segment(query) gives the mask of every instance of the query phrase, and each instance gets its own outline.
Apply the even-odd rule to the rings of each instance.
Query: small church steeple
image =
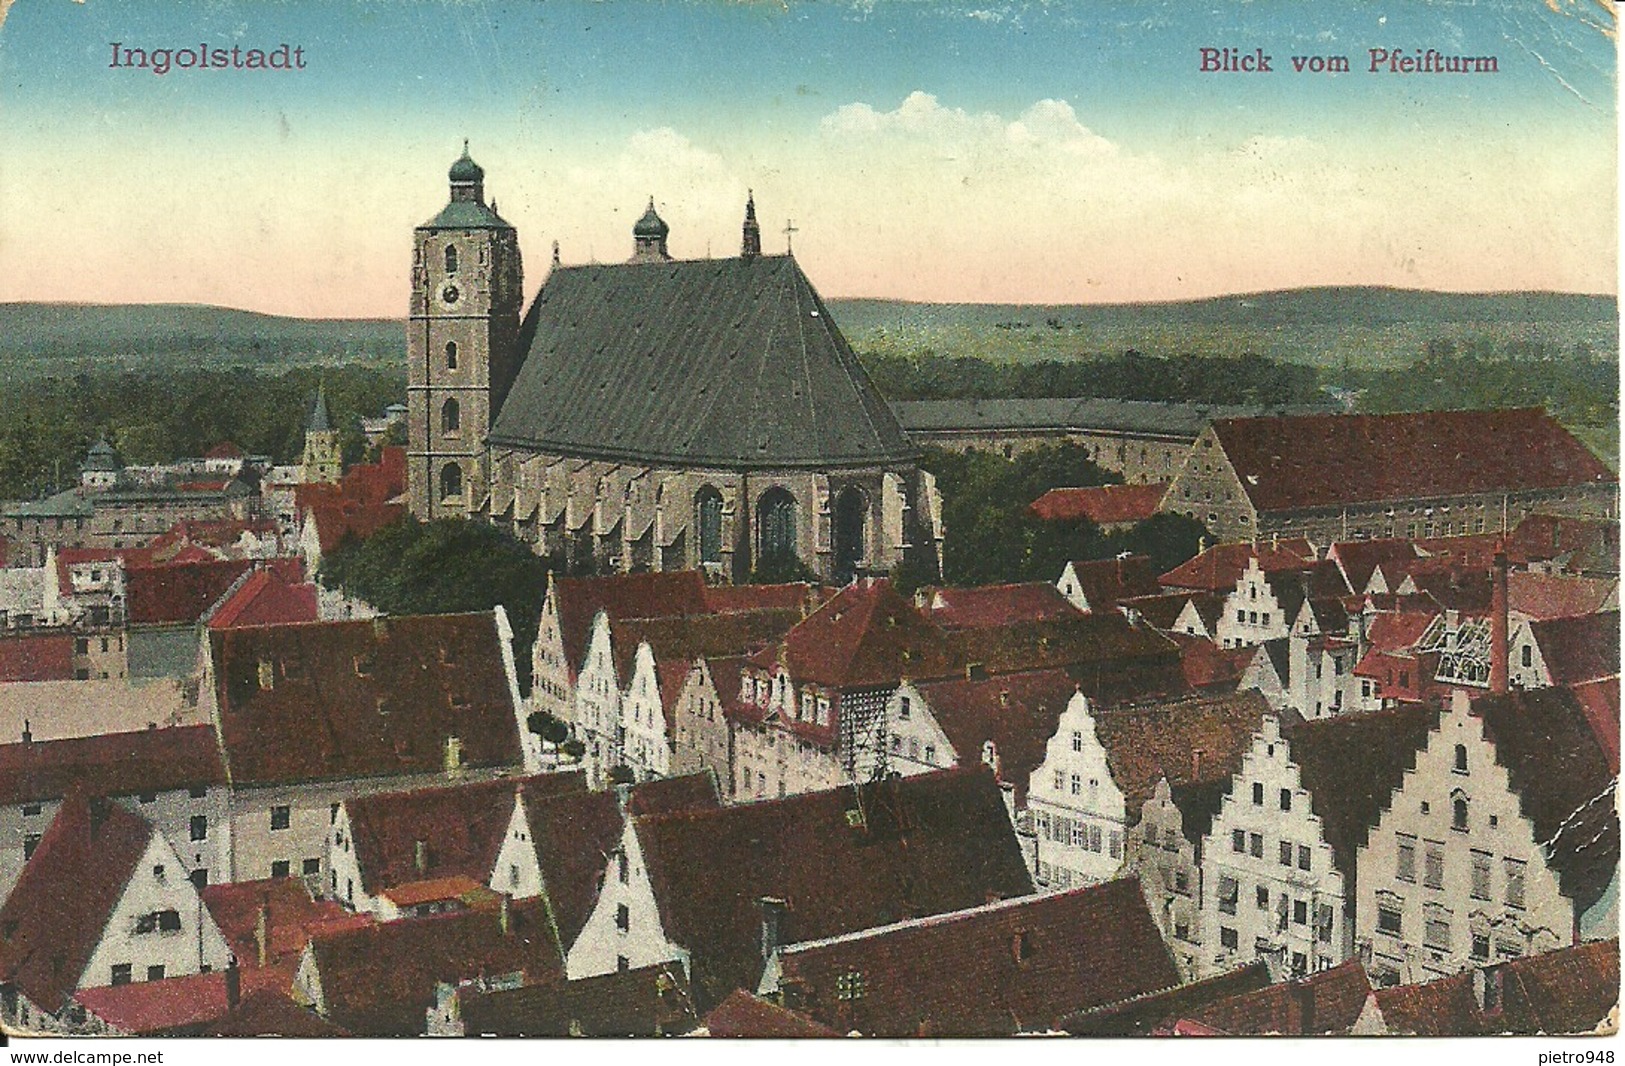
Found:
[[[663,262],[672,259],[667,251],[667,239],[670,229],[655,210],[654,200],[651,195],[646,211],[634,226],[634,252],[631,262]]]
[[[451,201],[456,202],[467,202],[484,203],[484,192],[483,185],[484,171],[469,155],[468,140],[464,139],[462,155],[452,164],[448,175],[451,188]]]
[[[307,483],[321,482],[337,483],[342,473],[342,463],[339,433],[333,426],[325,396],[324,384],[320,386],[307,424],[304,444],[302,480]]]
[[[754,204],[753,191],[748,190],[745,214],[742,230],[742,257],[747,259],[761,256],[761,235]]]

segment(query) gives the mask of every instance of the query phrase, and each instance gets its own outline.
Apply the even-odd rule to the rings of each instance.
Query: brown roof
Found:
[[[1508,604],[1511,611],[1533,618],[1546,619],[1582,615],[1601,611],[1617,596],[1618,580],[1591,578],[1560,574],[1552,574],[1518,570],[1508,573]]]
[[[729,585],[705,586],[704,599],[707,609],[717,613],[785,609],[809,611],[834,594],[835,590],[821,586],[804,583],[787,583],[762,585]]]
[[[133,731],[48,741],[35,741],[0,745],[0,805],[61,798],[77,786],[97,795],[124,796],[222,784],[225,778],[214,730],[208,724]]]
[[[1574,572],[1619,575],[1619,524],[1617,520],[1587,517],[1530,514],[1514,529],[1506,541],[1509,554],[1526,559],[1565,559],[1566,569]]]
[[[1606,612],[1532,622],[1530,629],[1554,685],[1573,685],[1605,678],[1617,678],[1620,673],[1620,614],[1618,609]]]
[[[619,844],[624,820],[615,792],[607,791],[533,795],[528,791],[521,793],[527,820],[529,837],[541,871],[542,888],[562,946],[568,951],[583,927],[596,903],[609,856]]]
[[[1086,519],[1100,525],[1140,522],[1155,514],[1168,488],[1167,483],[1130,485],[1108,485],[1089,487],[1060,487],[1050,489],[1030,504],[1027,510],[1036,518],[1046,521],[1076,521]]]
[[[1183,694],[1186,690],[1178,645],[1149,626],[1136,626],[1120,613],[1088,614],[1060,621],[1014,623],[994,629],[954,631],[949,640],[958,658],[992,674],[1060,667],[1067,670],[1087,696],[1108,701]]]
[[[902,677],[943,677],[955,672],[956,667],[944,629],[925,617],[886,580],[848,586],[789,631],[781,643],[754,656],[752,662],[765,669],[782,662],[796,683],[812,683],[839,690],[895,685]]]
[[[1335,542],[1328,548],[1326,557],[1337,564],[1353,592],[1363,593],[1378,567],[1391,562],[1416,559],[1419,554],[1412,541],[1404,538],[1376,538],[1372,539]]]
[[[693,773],[667,778],[656,778],[631,787],[626,806],[627,816],[656,815],[683,811],[716,808],[722,804],[715,772],[708,768]]]
[[[1224,1034],[1239,1036],[1283,1035],[1288,1036],[1345,1035],[1358,1018],[1372,989],[1360,961],[1352,960],[1330,969],[1296,981],[1282,983],[1214,1002],[1168,1021],[1194,1021]]]
[[[989,772],[973,770],[926,774],[864,787],[860,796],[850,787],[743,805],[640,818],[634,822],[666,936],[690,951],[697,1004],[704,1010],[736,987],[754,988],[762,969],[762,919],[758,900],[767,897],[786,901],[780,942],[833,936],[902,919],[962,909],[996,898],[1028,894],[1033,888],[997,785]]]
[[[999,781],[1013,787],[1016,806],[1023,807],[1031,773],[1044,761],[1047,744],[1077,685],[1064,670],[1053,669],[1000,675],[979,680],[958,679],[918,685],[918,691],[956,752],[959,764],[972,767],[981,761],[985,742],[994,742]]]
[[[66,1004],[102,938],[135,867],[144,854],[154,831],[144,819],[107,800],[89,800],[76,791],[66,799],[44,834],[0,912],[0,983],[10,984],[41,1009],[56,1014]]]
[[[991,628],[1016,622],[1062,619],[1077,616],[1081,613],[1048,582],[1029,582],[966,588],[942,588],[933,592],[929,616],[932,621],[946,629]]]
[[[1620,769],[1620,733],[1621,689],[1618,680],[1608,679],[1572,686],[1570,690],[1581,707],[1594,734],[1609,761],[1610,770],[1617,776]]]
[[[256,569],[219,604],[207,618],[210,628],[221,628],[314,621],[319,618],[316,586],[298,579],[298,574],[288,574],[288,570],[298,570],[298,560],[289,560],[292,566],[283,567],[267,566]]]
[[[519,973],[526,984],[557,981],[563,978],[563,959],[540,899],[511,902],[506,932],[497,909],[489,907],[383,923],[313,937],[307,950],[314,955],[327,1019],[360,1036],[410,1036],[424,1033],[426,1010],[435,1003],[436,984]]]
[[[695,570],[687,571],[626,574],[595,578],[552,577],[566,664],[573,677],[584,660],[595,617],[601,609],[613,623],[626,619],[684,617],[709,613],[704,575]]]
[[[1192,690],[1222,693],[1235,690],[1258,651],[1257,647],[1250,646],[1223,648],[1206,638],[1176,632],[1167,634],[1180,648],[1182,669],[1186,680]]]
[[[1578,440],[1540,408],[1498,410],[1442,411],[1381,415],[1312,415],[1214,420],[1212,427],[1250,502],[1260,512],[1394,500],[1613,483],[1617,478]]]
[[[842,1034],[806,1016],[754,995],[742,989],[735,989],[705,1016],[703,1024],[709,1036],[723,1038],[765,1039],[788,1040],[834,1038]]]
[[[72,998],[87,1011],[120,1032],[131,1035],[189,1035],[206,1025],[222,1018],[229,1009],[225,971],[206,973],[125,984],[81,989]]]
[[[1197,1011],[1216,1001],[1255,991],[1268,986],[1271,982],[1268,966],[1263,960],[1255,960],[1235,969],[1189,984],[1082,1011],[1063,1020],[1062,1026],[1070,1035],[1101,1037],[1148,1036],[1161,1023],[1171,1017],[1181,1017]]]
[[[370,894],[412,882],[462,875],[481,883],[488,881],[512,814],[515,793],[522,788],[542,795],[585,791],[585,781],[580,773],[537,775],[531,778],[501,779],[354,797],[345,801],[356,862],[363,883],[357,887]],[[424,861],[418,866],[419,851]]]
[[[1379,989],[1373,994],[1387,1034],[1428,1036],[1551,1035],[1585,1034],[1595,1031],[1617,1005],[1619,996],[1619,945],[1616,939],[1587,943],[1514,960],[1479,971],[1468,971],[1426,983]],[[1488,1011],[1480,1004],[1478,987],[1499,983],[1499,1006]]]
[[[350,1036],[348,1031],[320,1017],[310,1010],[297,1005],[283,992],[260,990],[245,993],[238,1007],[200,1030],[196,1035],[215,1037],[249,1037],[278,1036],[294,1038],[325,1038]]]
[[[1223,606],[1223,597],[1215,593],[1199,593],[1187,591],[1173,591],[1151,595],[1131,597],[1117,602],[1121,610],[1131,611],[1153,627],[1165,631],[1172,630],[1188,603],[1200,601],[1208,605],[1208,610],[1202,610],[1199,603],[1199,614],[1211,631]]]
[[[645,642],[649,644],[658,669],[668,665],[682,665],[685,674],[695,658],[754,653],[778,641],[804,617],[799,607],[677,617],[621,620],[614,626],[612,637],[612,649],[619,679],[623,685],[629,683],[638,647]]]
[[[1417,644],[1438,614],[1431,608],[1423,611],[1410,611],[1384,612],[1374,615],[1367,631],[1367,642],[1372,649],[1380,651],[1397,651],[1411,648]]]
[[[482,991],[476,986],[465,986],[458,991],[460,1014],[466,1035],[509,1037],[648,1037],[685,1032],[694,1026],[695,1018],[680,964],[662,964],[586,978],[498,991]]]
[[[66,633],[58,635],[28,635],[0,638],[0,683],[69,680],[74,678],[74,658],[75,636]]]
[[[1204,837],[1230,779],[1237,772],[1269,705],[1258,691],[1243,691],[1225,695],[1094,710],[1095,734],[1104,749],[1112,779],[1124,795],[1126,816],[1137,823],[1144,803],[1154,794],[1159,779],[1167,779],[1176,804],[1181,808],[1186,833],[1193,839]]]
[[[1614,800],[1615,776],[1582,707],[1569,689],[1548,688],[1482,698],[1472,703],[1472,713],[1483,721],[1486,735],[1495,746],[1496,761],[1508,770],[1509,781],[1547,854],[1547,863],[1557,872],[1561,890],[1584,910],[1597,900],[1617,873],[1620,850],[1619,819]]]
[[[210,884],[201,891],[202,900],[245,973],[245,986],[255,982],[247,976],[259,967],[258,929],[262,908],[265,914],[266,968],[280,970],[284,978],[291,979],[294,967],[313,931],[338,925],[353,926],[373,924],[369,916],[351,914],[335,901],[314,899],[301,878],[276,878],[257,881]]]
[[[128,566],[125,575],[127,618],[132,625],[195,623],[246,573],[255,566],[252,560],[211,560],[155,566]]]
[[[1162,589],[1150,565],[1149,556],[1131,555],[1126,558],[1086,561],[1072,561],[1073,572],[1092,611],[1107,611],[1129,598],[1160,595]]]
[[[1414,767],[1417,755],[1438,722],[1438,707],[1407,705],[1386,710],[1346,714],[1296,723],[1289,729],[1283,720],[1283,733],[1289,741],[1291,761],[1300,769],[1300,783],[1310,794],[1313,813],[1321,820],[1323,838],[1333,851],[1334,861],[1345,882],[1345,899],[1354,900],[1355,856],[1387,807],[1406,770]]]
[[[787,1004],[834,1028],[883,1037],[989,1037],[1054,1030],[1065,1015],[1176,986],[1182,980],[1147,906],[1138,878],[1126,878],[1072,891],[1002,901],[782,949],[780,981]],[[854,974],[861,975],[863,994],[857,998],[845,994]]]
[[[461,747],[461,765],[471,768],[517,766],[522,760],[519,735],[493,614],[480,614],[417,616],[244,628],[210,632],[211,661],[229,777],[237,786],[437,771],[444,769],[448,739],[456,737]]]
[[[1167,588],[1213,591],[1232,591],[1251,560],[1255,559],[1265,574],[1306,569],[1316,561],[1314,547],[1305,538],[1271,538],[1269,542],[1249,543],[1230,543],[1214,545],[1159,577],[1160,584]]]

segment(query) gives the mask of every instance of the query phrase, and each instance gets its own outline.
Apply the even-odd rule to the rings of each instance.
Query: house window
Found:
[[[1426,845],[1424,876],[1424,885],[1429,888],[1438,889],[1443,888],[1445,859],[1444,845],[1438,842],[1428,841]]]
[[[1400,834],[1397,838],[1397,861],[1396,878],[1401,881],[1414,883],[1416,876],[1415,870],[1416,860],[1416,838]]]
[[[1526,863],[1508,858],[1504,863],[1504,870],[1506,878],[1505,900],[1508,905],[1522,908],[1525,903],[1525,879]]]
[[[1492,856],[1486,852],[1475,850],[1471,852],[1472,869],[1470,894],[1473,899],[1486,900],[1491,899],[1490,890]]]
[[[929,765],[935,766],[936,762],[936,750],[934,744],[926,744],[924,748],[924,760]]]
[[[1281,811],[1286,812],[1291,810],[1292,800],[1292,794],[1290,789],[1282,788],[1279,794],[1279,805]]]
[[[1278,862],[1280,865],[1290,867],[1293,862],[1294,849],[1291,843],[1283,840],[1279,842],[1278,855]]]
[[[1082,735],[1081,731],[1071,731],[1071,747],[1074,752],[1081,752],[1083,745]]]
[[[628,905],[624,904],[618,904],[616,910],[615,924],[618,931],[625,932],[629,931],[630,919],[630,914]]]
[[[1265,886],[1261,885],[1256,887],[1255,892],[1255,898],[1256,906],[1262,910],[1267,910],[1269,906],[1269,889]]]
[[[290,861],[286,860],[278,860],[271,863],[271,872],[270,876],[274,879],[280,879],[290,877]]]
[[[1053,776],[1053,783],[1054,791],[1058,793],[1064,793],[1066,782],[1064,772],[1060,770],[1055,770]]]
[[[1262,834],[1254,833],[1249,834],[1249,852],[1252,857],[1258,858],[1262,858],[1263,852],[1263,839]]]
[[[115,986],[128,985],[132,980],[132,965],[127,963],[115,964],[111,967],[111,985]]]
[[[910,697],[904,696],[900,698],[899,713],[900,719],[907,720],[911,717]]]
[[[41,839],[41,834],[34,833],[32,834],[27,834],[24,839],[24,855],[25,861],[32,857]]]
[[[1220,932],[1220,942],[1222,948],[1233,951],[1237,949],[1239,944],[1239,937],[1236,929],[1228,927],[1221,927]]]
[[[460,432],[460,407],[456,399],[447,399],[442,408],[442,432],[449,435]]]
[[[1070,791],[1073,796],[1081,795],[1082,788],[1080,775],[1076,774],[1072,774],[1070,778]]]
[[[1525,644],[1520,651],[1520,662],[1523,667],[1528,668],[1532,668],[1532,645]]]
[[[189,879],[192,883],[195,889],[200,891],[208,886],[208,873],[207,869],[201,867],[192,871],[189,875]]]
[[[458,363],[458,348],[455,341],[448,341],[445,346],[445,363],[446,369],[451,370],[457,369]]]
[[[630,876],[629,860],[625,852],[617,852],[616,858],[617,860],[617,879],[622,884],[629,884]]]
[[[1222,914],[1233,915],[1237,913],[1237,903],[1239,895],[1239,883],[1236,878],[1226,875],[1221,875],[1218,893],[1219,909]]]
[[[1379,904],[1377,911],[1377,928],[1379,932],[1397,937],[1402,937],[1403,914],[1399,906]]]
[[[138,799],[141,804],[150,804],[156,802],[156,793],[147,792],[139,794]]]
[[[309,876],[319,875],[321,863],[319,858],[307,858],[302,861],[302,875]]]
[[[207,786],[194,786],[189,789],[189,797],[193,799],[202,799],[207,797]]]
[[[1253,805],[1262,806],[1264,802],[1264,785],[1260,782],[1254,782],[1252,788]]]
[[[445,250],[445,261],[446,273],[450,274],[454,274],[458,272],[458,256],[456,246],[448,245]]]
[[[190,818],[190,840],[195,842],[206,840],[208,821],[205,815],[195,815]]]
[[[146,980],[150,982],[163,980],[165,975],[165,966],[161,964],[147,966],[146,976]]]
[[[1450,932],[1450,912],[1437,904],[1428,904],[1424,909],[1424,945],[1430,949],[1448,951],[1451,943]]]
[[[278,805],[270,808],[270,827],[272,831],[287,830],[290,825],[290,807],[286,805]]]
[[[1299,869],[1305,871],[1311,870],[1312,860],[1312,856],[1311,847],[1300,845],[1297,849],[1297,864]]]
[[[836,999],[843,1001],[855,1001],[863,998],[866,993],[865,977],[862,971],[851,970],[838,976],[836,982]]]
[[[1246,835],[1244,830],[1232,830],[1232,848],[1234,853],[1241,854],[1245,852],[1246,842]]]
[[[1455,772],[1464,774],[1468,772],[1467,758],[1467,750],[1465,744],[1456,744],[1454,750],[1454,770]]]
[[[43,807],[39,804],[25,804],[22,809],[23,816],[37,816],[41,814]]]
[[[1308,901],[1298,900],[1293,902],[1293,920],[1294,924],[1304,925],[1308,924]]]
[[[1468,830],[1468,801],[1465,796],[1457,795],[1452,802],[1452,829],[1464,832]]]

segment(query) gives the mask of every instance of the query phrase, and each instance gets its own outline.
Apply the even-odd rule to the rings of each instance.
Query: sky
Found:
[[[447,202],[446,171],[467,138],[501,214],[519,229],[529,295],[544,282],[554,240],[565,263],[618,261],[631,254],[630,226],[653,197],[678,258],[736,255],[746,190],[755,193],[767,251],[793,250],[824,296],[992,303],[1091,303],[1177,299],[1313,285],[1372,284],[1457,291],[1542,290],[1615,293],[1618,285],[1615,18],[1599,0],[1206,0],[876,0],[508,2],[485,0],[14,0],[0,32],[0,300],[204,303],[310,317],[404,317],[412,231]],[[114,67],[114,44],[126,49],[301,49],[299,71]],[[1372,72],[1372,49],[1495,59],[1495,73]],[[1270,72],[1203,72],[1204,49],[1270,57]],[[1346,56],[1347,73],[1296,73],[1291,57]]]

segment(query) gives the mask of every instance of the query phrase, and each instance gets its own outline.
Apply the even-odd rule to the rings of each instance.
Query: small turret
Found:
[[[761,255],[761,234],[754,203],[753,191],[748,191],[747,201],[742,231],[742,243],[741,254],[743,258],[753,258]]]
[[[634,243],[634,253],[631,262],[663,262],[672,259],[667,251],[667,239],[670,229],[655,210],[654,200],[651,195],[646,211],[633,227]]]

